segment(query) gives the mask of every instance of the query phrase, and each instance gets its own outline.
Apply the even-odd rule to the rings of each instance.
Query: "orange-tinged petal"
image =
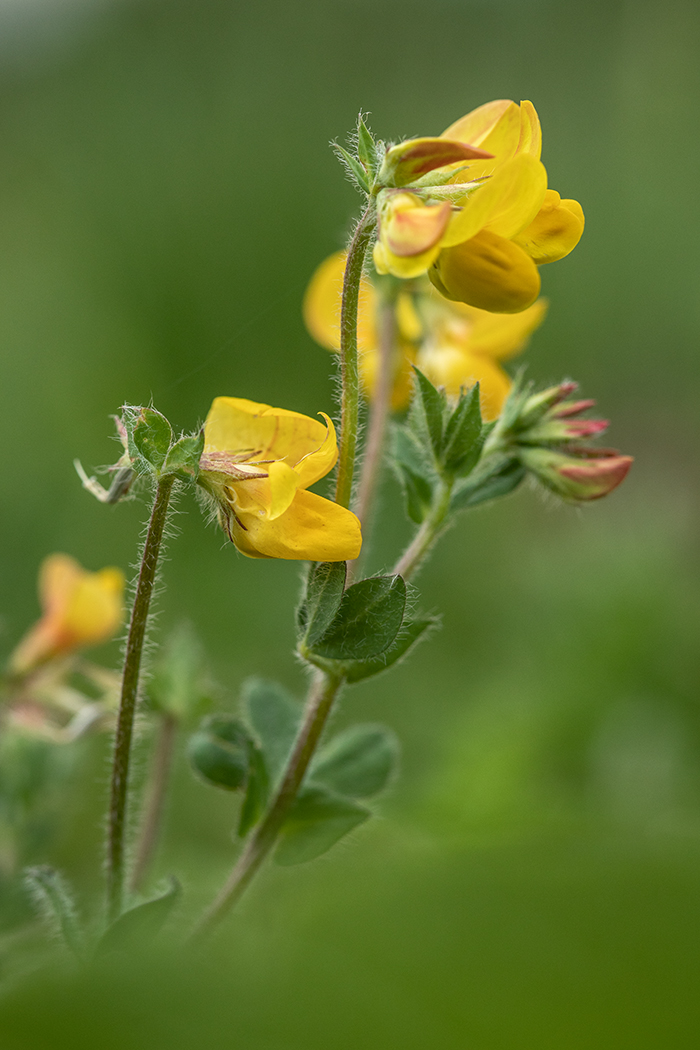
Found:
[[[524,310],[517,313],[502,314],[473,309],[476,315],[470,335],[469,346],[472,353],[486,355],[500,361],[508,359],[523,351],[532,332],[541,325],[546,315],[548,304],[546,299],[541,298]]]
[[[574,200],[562,200],[556,191],[548,190],[541,209],[531,223],[513,238],[530,256],[537,265],[559,260],[571,252],[582,236],[585,220],[580,204]]]
[[[310,453],[317,451],[327,439],[327,428],[323,423],[301,414],[240,398],[218,397],[213,402],[205,424],[205,452],[250,452],[252,461],[284,459],[290,466],[294,466]]]
[[[234,521],[231,527],[233,540],[240,551],[248,556],[297,560],[326,561],[353,560],[359,555],[362,541],[359,520],[352,512],[333,502],[313,493],[299,490],[296,494],[289,508],[274,520],[247,514],[239,515],[244,530]]]
[[[424,349],[419,355],[417,365],[435,386],[444,387],[448,396],[457,397],[461,389],[469,389],[478,381],[480,385],[480,404],[483,417],[488,421],[498,418],[510,390],[511,381],[503,369],[491,358],[470,353],[449,344]]]
[[[526,152],[539,161],[541,154],[542,140],[541,125],[535,108],[530,101],[525,100],[520,102],[520,137],[517,149],[517,153]]]
[[[511,241],[484,230],[470,240],[441,252],[435,265],[429,273],[430,280],[446,298],[467,303],[497,313],[516,313],[531,305],[538,296],[541,284],[537,267],[523,250]]]
[[[423,205],[420,200],[412,195],[402,195],[396,198],[397,203],[387,209],[387,220],[382,219],[381,230],[381,238],[388,252],[395,256],[408,257],[421,255],[437,244],[446,228],[451,216],[451,204],[447,201],[434,205]]]
[[[312,276],[305,294],[303,304],[303,316],[306,327],[313,339],[321,345],[332,350],[338,350],[340,345],[340,319],[343,279],[347,252],[336,252],[321,263]],[[358,348],[370,349],[377,345],[374,321],[376,306],[376,295],[370,281],[363,277],[361,281],[358,314]]]
[[[426,137],[408,140],[390,148],[387,153],[380,178],[384,175],[394,186],[405,186],[433,170],[456,163],[461,163],[467,160],[493,158],[489,152],[462,141],[454,140],[442,136],[438,138]]]

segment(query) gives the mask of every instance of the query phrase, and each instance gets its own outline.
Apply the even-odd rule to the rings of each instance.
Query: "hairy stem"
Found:
[[[357,442],[359,406],[359,381],[357,339],[357,319],[360,285],[366,252],[371,240],[376,221],[375,205],[372,200],[359,221],[349,246],[344,276],[342,298],[340,332],[341,379],[342,383],[341,408],[341,425],[335,499],[337,503],[347,508],[351,501]]]
[[[146,797],[135,855],[135,860],[130,882],[130,889],[134,892],[140,889],[147,874],[159,836],[172,763],[177,724],[172,715],[165,713],[160,717],[152,760]]]
[[[130,758],[143,648],[150,606],[169,503],[175,478],[172,474],[158,480],[142,556],[135,598],[131,613],[124,663],[120,703],[114,747],[107,845],[107,902],[109,919],[113,921],[121,914],[124,890],[126,819]]]
[[[358,489],[356,511],[361,523],[366,543],[367,529],[371,522],[372,512],[382,461],[386,428],[392,396],[396,343],[396,322],[394,301],[392,297],[382,302],[379,312],[379,367],[371,404],[366,444]],[[357,565],[357,561],[349,564],[349,573],[351,577]]]
[[[194,938],[199,941],[212,932],[234,904],[238,901],[275,844],[286,817],[295,799],[320,738],[343,679],[325,672],[317,672],[310,687],[303,721],[279,786],[265,816],[252,834],[226,882],[194,932]]]
[[[440,484],[428,515],[421,525],[414,538],[396,564],[393,570],[394,574],[400,575],[407,580],[416,572],[426,557],[444,527],[449,511],[453,485],[443,480]]]

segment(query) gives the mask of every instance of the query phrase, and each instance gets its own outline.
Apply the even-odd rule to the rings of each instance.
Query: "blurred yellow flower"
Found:
[[[406,407],[411,397],[414,363],[436,385],[444,387],[449,396],[457,396],[461,388],[480,383],[482,414],[490,421],[498,416],[510,389],[510,379],[499,363],[522,351],[530,335],[543,321],[547,307],[546,300],[539,300],[518,314],[497,314],[460,303],[444,301],[426,280],[407,282],[395,301],[397,341],[392,392],[392,408],[399,410]],[[339,252],[326,259],[313,274],[304,299],[303,310],[305,323],[312,337],[323,346],[333,350],[339,349],[339,320],[345,253]],[[361,287],[358,321],[358,345],[360,352],[360,372],[364,389],[370,399],[374,393],[379,365],[377,324],[380,296],[370,280],[364,276]]]
[[[220,524],[240,552],[250,557],[330,561],[353,560],[360,554],[361,542],[360,522],[350,510],[306,490],[334,468],[338,455],[335,431],[331,420],[324,414],[325,424],[298,413],[239,398],[219,397],[214,400],[205,424],[205,448],[200,464],[200,483],[215,500]]]
[[[53,658],[67,655],[82,648],[99,644],[108,640],[116,633],[123,619],[124,574],[117,568],[106,568],[94,573],[87,571],[74,559],[66,554],[56,553],[46,558],[40,567],[39,578],[39,591],[43,615],[19,643],[10,659],[10,671],[15,674],[23,674]]]
[[[441,138],[477,147],[493,156],[470,161],[465,173],[463,164],[446,186],[385,189],[379,195],[379,235],[373,252],[376,271],[410,279],[427,272],[436,288],[444,297],[492,312],[516,313],[530,306],[538,296],[541,282],[537,266],[563,258],[576,246],[583,232],[584,218],[581,206],[575,200],[562,200],[558,193],[547,188],[547,173],[540,160],[541,128],[535,109],[529,101],[519,105],[509,100],[497,100],[476,109],[449,127]]]

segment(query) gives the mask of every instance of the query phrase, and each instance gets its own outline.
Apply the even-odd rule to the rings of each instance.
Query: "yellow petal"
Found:
[[[440,239],[446,228],[451,216],[451,206],[448,200],[436,205],[424,205],[415,195],[401,194],[394,199],[396,203],[391,202],[381,221],[380,237],[388,253],[400,257],[421,255],[434,246]]]
[[[248,556],[294,560],[327,561],[353,560],[359,555],[362,541],[359,520],[352,512],[329,500],[307,491],[298,491],[288,509],[274,520],[243,514],[239,516],[244,530],[236,522],[232,522],[232,538],[239,550]]]
[[[556,191],[548,190],[541,209],[532,222],[513,239],[526,251],[537,265],[559,260],[571,252],[582,236],[585,220],[580,204],[574,200],[562,200]]]
[[[326,422],[326,435],[321,445],[307,455],[296,464],[295,471],[299,479],[299,488],[307,488],[328,474],[336,464],[338,456],[338,451],[335,427],[330,417],[323,413],[319,413]]]
[[[472,312],[473,325],[469,334],[469,348],[472,353],[486,355],[498,360],[506,360],[523,351],[532,332],[541,325],[546,315],[548,304],[546,299],[539,299],[529,307],[519,313],[502,314],[469,308]]]
[[[395,276],[405,280],[413,279],[426,273],[436,260],[440,252],[441,246],[439,242],[425,252],[414,256],[401,256],[395,255],[382,246],[380,251],[376,250],[381,247],[378,241],[374,251],[375,266],[379,274],[390,273]]]
[[[463,117],[444,132],[442,137],[455,139],[481,148],[493,154],[494,160],[476,160],[469,163],[468,170],[455,176],[455,180],[474,179],[490,175],[501,165],[516,154],[521,132],[521,117],[518,105],[510,100],[497,100],[482,106]]]
[[[39,570],[39,592],[42,609],[46,612],[54,614],[60,609],[65,607],[72,589],[85,574],[86,570],[73,558],[65,554],[58,553],[48,556],[42,563]]]
[[[447,343],[421,352],[418,357],[417,365],[434,385],[444,387],[448,396],[457,397],[461,389],[469,389],[479,382],[480,386],[480,404],[483,418],[489,421],[497,418],[510,391],[511,381],[503,369],[490,358],[469,353]]]
[[[340,345],[340,317],[343,281],[346,257],[346,252],[336,252],[323,261],[313,274],[306,291],[303,302],[303,318],[308,331],[314,340],[328,349],[338,350]],[[358,312],[358,348],[370,349],[376,346],[374,318],[376,307],[376,295],[370,281],[363,277],[361,281]]]
[[[108,568],[94,574],[88,572],[73,590],[66,607],[63,624],[66,637],[72,639],[72,646],[95,645],[112,637],[121,623],[123,614],[123,601],[124,577],[119,569]]]
[[[526,100],[520,102],[520,137],[517,149],[518,153],[523,152],[528,153],[538,160],[540,159],[542,142],[541,125],[535,108],[531,102]]]
[[[450,247],[470,238],[487,226],[500,235],[511,237],[529,224],[540,209],[546,192],[546,172],[542,164],[527,154],[519,154],[503,164],[487,181],[471,192],[460,211],[453,216],[441,241],[442,247]]]
[[[423,332],[423,326],[413,303],[412,297],[405,293],[399,293],[396,302],[396,320],[399,332],[402,337],[407,340],[413,342],[417,341],[421,336]]]
[[[511,241],[485,230],[464,243],[442,251],[429,275],[431,280],[442,294],[448,298],[499,313],[514,313],[525,309],[536,299],[540,289],[540,277],[536,266],[525,252]]]
[[[292,468],[309,454],[320,449],[327,439],[327,428],[319,421],[301,414],[240,398],[218,397],[213,402],[205,424],[205,452],[250,452],[252,461],[284,459]]]

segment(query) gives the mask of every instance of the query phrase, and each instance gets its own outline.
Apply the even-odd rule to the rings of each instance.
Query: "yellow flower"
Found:
[[[450,396],[457,396],[461,388],[480,383],[482,413],[489,420],[498,416],[510,389],[510,379],[499,363],[522,351],[530,335],[543,322],[547,303],[541,299],[517,314],[498,314],[443,299],[424,278],[407,284],[397,297],[395,305],[397,337],[391,407],[398,411],[408,405],[412,393],[414,363],[436,385],[444,387]],[[313,274],[304,299],[303,312],[306,325],[313,339],[331,350],[339,349],[339,320],[345,253],[339,252],[326,259]],[[358,317],[358,344],[360,352],[360,374],[366,395],[373,398],[379,365],[376,317],[380,301],[378,293],[370,280],[363,276]]]
[[[89,572],[69,555],[57,553],[45,559],[39,571],[39,591],[43,615],[19,643],[10,659],[10,671],[15,674],[22,674],[55,657],[67,655],[79,649],[105,642],[115,634],[123,619],[124,575],[118,568],[106,568],[94,573]]]
[[[359,555],[362,540],[359,519],[346,508],[306,490],[334,467],[338,454],[335,432],[331,419],[324,415],[325,424],[301,414],[238,398],[219,397],[214,400],[205,424],[205,448],[200,464],[200,483],[215,500],[220,524],[240,552],[250,557],[330,561],[353,560]]]
[[[540,285],[539,265],[561,259],[574,248],[582,234],[585,221],[578,201],[562,200],[557,192],[547,188],[547,173],[540,160],[541,132],[539,120],[532,104],[498,100],[472,111],[445,131],[442,138],[480,148],[493,156],[470,161],[465,174],[463,164],[445,187],[385,189],[379,193],[379,237],[373,250],[376,270],[409,280],[426,272],[442,296],[493,312],[515,313],[529,307],[539,295]]]

